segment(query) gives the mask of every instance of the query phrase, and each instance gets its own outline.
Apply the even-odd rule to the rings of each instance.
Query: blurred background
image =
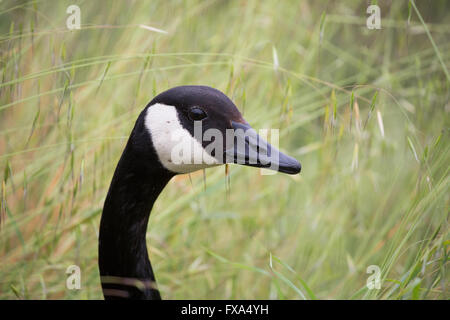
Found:
[[[449,213],[450,1],[221,1],[22,1],[4,0],[0,2],[0,171],[1,186],[0,271],[0,299],[102,299],[97,262],[98,230],[102,207],[112,175],[138,114],[156,94],[176,85],[196,84],[209,85],[227,93],[254,128],[280,128],[280,148],[303,163],[301,175],[262,175],[254,168],[231,166],[227,177],[224,166],[174,178],[157,200],[151,215],[147,237],[150,258],[163,297],[173,299],[448,299]],[[81,290],[66,289],[66,269],[72,264],[81,268]],[[74,4],[80,7],[82,29],[68,30],[66,8]],[[373,3],[380,7],[381,29],[367,29],[367,9]],[[366,284],[373,271],[379,267],[381,288],[369,290]]]

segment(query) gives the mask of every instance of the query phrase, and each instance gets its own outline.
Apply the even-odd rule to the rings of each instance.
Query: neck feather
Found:
[[[156,199],[173,175],[163,168],[158,162],[156,154],[149,156],[155,159],[142,159],[133,152],[133,145],[129,141],[115,171],[105,202],[101,219],[99,238],[99,266],[102,283],[102,287],[105,299],[125,298],[132,299],[160,299],[160,294],[156,287],[156,282],[148,256],[145,236],[150,212]]]

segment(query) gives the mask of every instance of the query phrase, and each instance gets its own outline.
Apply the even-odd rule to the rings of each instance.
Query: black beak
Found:
[[[234,133],[233,145],[227,145],[225,152],[225,163],[233,163],[256,167],[265,168],[289,174],[298,174],[301,170],[301,165],[296,159],[284,154],[270,144],[258,135],[254,129],[249,125],[232,121],[232,125]],[[227,135],[227,142],[229,140]]]

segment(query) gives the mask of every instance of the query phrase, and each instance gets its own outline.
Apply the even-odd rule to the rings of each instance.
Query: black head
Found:
[[[153,147],[158,157],[159,161],[165,168],[174,173],[185,173],[212,166],[228,163],[234,163],[258,167],[264,167],[285,173],[294,174],[300,172],[300,165],[298,161],[282,153],[269,144],[256,133],[244,119],[235,105],[228,97],[218,90],[205,86],[180,86],[168,90],[155,97],[148,105],[139,118],[135,131],[138,127],[148,132]]]

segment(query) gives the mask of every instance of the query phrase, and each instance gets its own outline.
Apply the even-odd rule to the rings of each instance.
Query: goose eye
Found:
[[[194,107],[190,109],[188,114],[190,119],[194,121],[198,121],[202,120],[207,117],[207,115],[205,111],[198,107]]]

